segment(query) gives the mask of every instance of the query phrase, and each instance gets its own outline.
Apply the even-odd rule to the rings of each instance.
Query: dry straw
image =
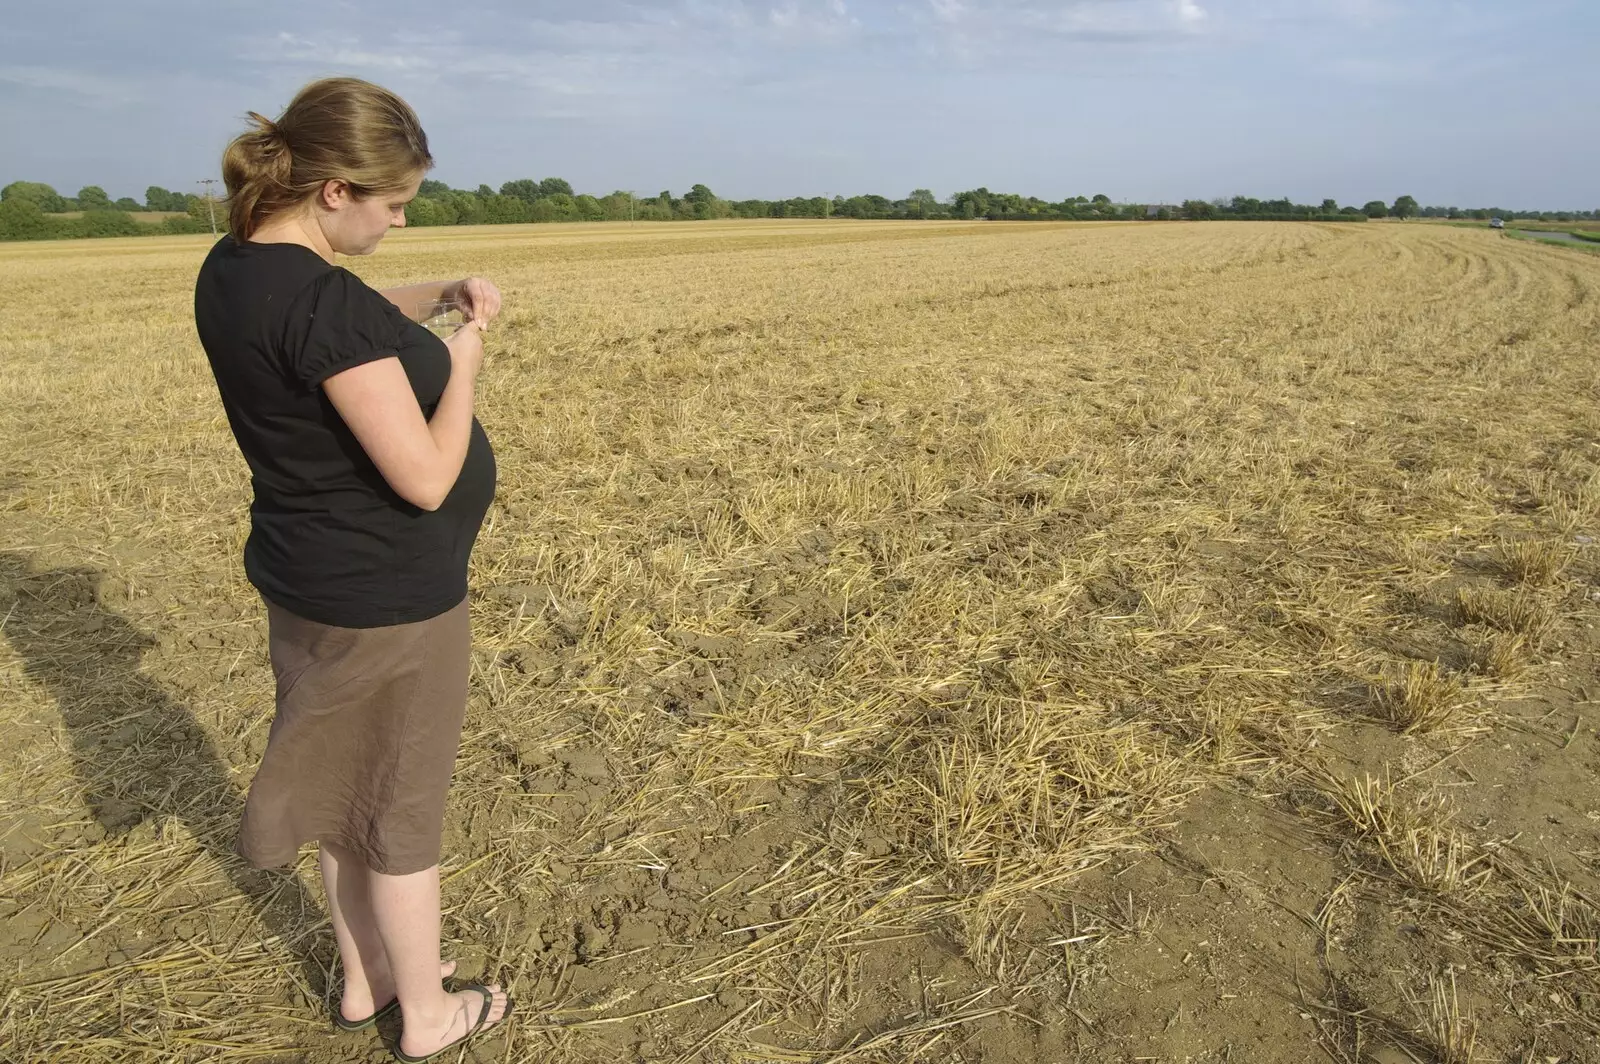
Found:
[[[1419,995],[1408,991],[1406,999],[1414,1018],[1414,1033],[1432,1053],[1439,1064],[1472,1064],[1482,1058],[1477,1055],[1478,1025],[1471,1009],[1460,1004],[1456,983],[1455,972],[1451,970],[1443,975],[1429,973],[1427,994]]]
[[[1039,1058],[1047,1031],[1114,1040],[1124,1033],[1086,1022],[1104,957],[1173,899],[1084,894],[1178,823],[1191,794],[1217,779],[1262,802],[1306,781],[1296,767],[1370,719],[1370,702],[1353,713],[1349,677],[1385,677],[1394,749],[1457,741],[1499,681],[1537,682],[1545,655],[1591,605],[1572,601],[1600,504],[1591,456],[1571,441],[1600,438],[1591,367],[1600,261],[1433,226],[1250,225],[1119,227],[777,223],[406,231],[354,268],[377,284],[481,272],[502,284],[508,312],[491,334],[479,413],[498,450],[501,485],[475,554],[473,698],[447,824],[446,931],[450,953],[509,982],[520,1006],[493,1051],[507,1059],[852,1062]],[[5,248],[0,254],[9,300],[0,314],[0,723],[3,1058],[63,1061],[335,1059],[320,1040],[332,941],[309,875],[254,877],[230,853],[241,793],[264,744],[272,700],[259,603],[238,569],[250,488],[192,333],[188,295],[205,241],[179,239]],[[1377,770],[1313,780],[1366,888],[1427,908],[1490,968],[1538,975],[1506,986],[1516,1009],[1477,1017],[1481,1045],[1500,1023],[1582,1023],[1574,1002],[1595,989],[1594,910],[1585,884],[1476,837]],[[1421,657],[1479,669],[1469,697],[1448,669],[1401,663]]]
[[[1436,662],[1411,662],[1400,668],[1397,678],[1379,689],[1379,702],[1390,721],[1406,734],[1437,732],[1448,729],[1460,730],[1469,726],[1463,719],[1471,700],[1464,685],[1459,678],[1444,673]]]

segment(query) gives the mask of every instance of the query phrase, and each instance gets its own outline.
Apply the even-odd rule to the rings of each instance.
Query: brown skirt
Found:
[[[270,657],[277,684],[276,709],[266,750],[247,797],[236,850],[252,864],[264,868],[294,864],[300,845],[313,840],[330,842],[353,852],[369,869],[392,876],[418,872],[439,862],[445,797],[459,745],[468,689],[471,638],[467,601],[426,621],[375,628],[345,628],[312,622],[268,602]]]

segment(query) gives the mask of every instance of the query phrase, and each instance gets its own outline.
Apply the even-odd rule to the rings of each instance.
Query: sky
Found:
[[[1600,2],[1592,0],[769,0],[439,2],[435,0],[80,1],[65,8],[13,5],[0,50],[0,181],[43,180],[69,196],[88,183],[141,200],[148,185],[199,192],[198,180],[219,175],[221,151],[251,109],[275,117],[304,82],[330,74],[358,75],[396,90],[419,111],[437,164],[433,176],[459,188],[560,175],[584,193],[684,191],[698,182],[731,199],[872,193],[898,198],[924,187],[943,197],[976,186],[1052,199],[1103,193],[1120,202],[1152,203],[1235,195],[1358,204],[1410,194],[1426,205],[1600,210]]]

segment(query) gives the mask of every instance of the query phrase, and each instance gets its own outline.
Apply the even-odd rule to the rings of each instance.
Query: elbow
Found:
[[[403,500],[421,510],[429,512],[437,511],[442,505],[449,493],[450,486],[424,483],[411,483],[404,485],[391,485]]]
[[[383,472],[392,491],[405,502],[427,512],[436,511],[443,505],[453,488],[459,472],[443,468],[441,464],[420,461]]]
[[[420,509],[429,512],[437,511],[442,505],[448,493],[447,491],[429,491],[417,493],[407,500]]]

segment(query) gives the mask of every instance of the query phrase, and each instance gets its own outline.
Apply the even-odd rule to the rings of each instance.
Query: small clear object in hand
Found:
[[[417,316],[423,326],[441,338],[446,338],[461,328],[466,322],[466,316],[459,304],[453,301],[420,302]]]

